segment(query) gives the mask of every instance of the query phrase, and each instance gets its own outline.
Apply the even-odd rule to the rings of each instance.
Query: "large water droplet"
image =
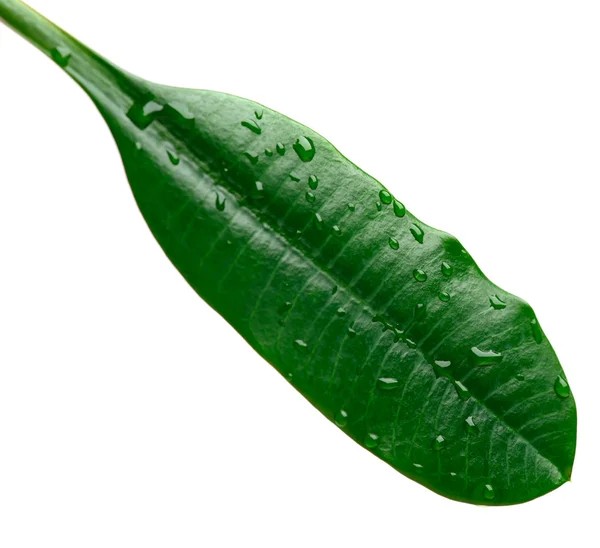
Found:
[[[536,342],[536,343],[541,344],[543,339],[543,334],[540,326],[536,318],[535,318],[530,321],[531,325],[532,333],[533,337]]]
[[[372,449],[376,447],[379,443],[379,436],[373,433],[368,433],[365,437],[364,442],[364,446],[367,448]]]
[[[379,197],[382,203],[387,205],[388,204],[392,203],[393,199],[391,194],[386,190],[381,190],[379,193]]]
[[[217,192],[216,196],[216,200],[215,204],[218,211],[224,211],[225,207],[226,199],[224,196]]]
[[[377,387],[382,390],[386,390],[387,391],[396,389],[399,385],[398,379],[390,377],[382,377],[377,380]]]
[[[475,365],[486,366],[495,364],[501,362],[503,358],[502,354],[495,352],[491,350],[487,351],[481,350],[475,346],[471,348],[472,356],[472,360]]]
[[[310,175],[308,179],[308,183],[309,187],[313,190],[316,190],[318,186],[319,181],[317,176],[313,175]]]
[[[388,242],[390,247],[395,250],[398,250],[399,248],[399,241],[394,238],[390,237]]]
[[[493,500],[495,496],[494,488],[490,484],[486,484],[484,487],[484,498],[487,500]]]
[[[400,202],[395,200],[393,204],[393,208],[394,212],[397,217],[404,217],[406,213],[406,209],[404,205]]]
[[[451,361],[443,360],[434,360],[434,372],[437,378],[442,377],[449,377],[449,369],[451,365]]]
[[[185,104],[176,101],[165,105],[165,112],[169,118],[171,120],[178,125],[190,129],[194,126],[194,116]]]
[[[423,244],[424,240],[424,232],[420,226],[414,223],[410,226],[410,231],[413,236],[417,242]]]
[[[286,149],[285,145],[281,143],[277,143],[276,146],[276,150],[278,154],[283,156],[285,153]]]
[[[273,155],[273,151],[269,148],[267,148],[264,150],[265,156],[270,157],[274,156]]]
[[[440,434],[434,438],[433,445],[433,449],[437,451],[441,450],[442,449],[444,445],[445,439],[443,435]]]
[[[137,103],[133,104],[127,113],[128,118],[140,129],[146,129],[156,118],[159,113],[163,111],[163,105],[153,100],[149,100],[143,103]]]
[[[296,142],[293,146],[294,151],[296,152],[301,161],[306,162],[310,162],[314,158],[316,151],[313,141],[307,137],[303,136],[298,138]]]
[[[249,161],[252,165],[256,165],[258,163],[258,159],[259,159],[257,154],[249,152],[244,152],[243,154]]]
[[[348,421],[348,414],[345,410],[341,409],[336,414],[334,419],[337,426],[342,427],[342,428],[346,426]]]
[[[245,127],[254,133],[254,134],[259,135],[263,132],[261,128],[255,120],[246,120],[241,122],[241,125]]]
[[[445,277],[449,277],[452,276],[453,272],[453,267],[447,262],[443,262],[441,266],[441,269],[442,273]]]
[[[59,66],[63,68],[67,67],[72,56],[72,52],[68,48],[64,46],[57,46],[51,50],[51,54],[52,58]]]
[[[316,199],[316,197],[314,193],[309,191],[305,194],[306,201],[310,203],[314,203]]]
[[[298,339],[294,341],[294,345],[296,349],[302,352],[306,352],[308,350],[308,346],[307,343],[300,339]]]
[[[319,213],[315,213],[313,219],[313,223],[315,227],[319,230],[322,230],[324,226],[324,222],[323,219]]]
[[[180,163],[180,159],[176,152],[173,151],[169,149],[167,149],[167,154],[169,159],[172,164],[176,166]]]
[[[489,297],[490,305],[496,310],[504,309],[506,307],[506,303],[497,295],[490,295]]]
[[[468,390],[465,385],[461,382],[457,380],[457,381],[454,382],[455,388],[459,397],[463,400],[467,400],[470,398],[470,394]]]
[[[427,275],[424,270],[420,269],[416,269],[413,271],[413,275],[416,281],[421,282],[425,282],[427,279]]]
[[[569,385],[565,379],[560,375],[558,375],[555,382],[554,388],[557,395],[562,398],[567,398],[570,394],[570,389]]]

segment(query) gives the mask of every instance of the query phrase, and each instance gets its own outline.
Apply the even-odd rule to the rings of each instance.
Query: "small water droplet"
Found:
[[[53,48],[51,52],[52,59],[61,67],[63,68],[67,67],[72,56],[72,52],[68,48],[64,46],[58,46]]]
[[[241,125],[253,132],[254,134],[259,135],[263,132],[261,128],[255,120],[246,120],[241,122]]]
[[[434,360],[434,372],[437,378],[442,377],[449,377],[449,369],[451,365],[451,361],[443,360]]]
[[[484,498],[487,500],[493,500],[495,496],[495,493],[493,488],[491,484],[486,484],[484,487]]]
[[[416,342],[411,339],[407,338],[405,338],[404,341],[406,345],[410,348],[416,348],[417,345]]]
[[[255,199],[260,199],[264,198],[264,185],[261,181],[257,181],[254,183],[254,187],[252,191],[252,198]]]
[[[270,157],[274,156],[273,155],[273,151],[269,148],[267,148],[264,150],[265,156]]]
[[[365,437],[364,442],[364,446],[367,448],[372,449],[376,447],[379,443],[379,436],[373,433],[368,433]]]
[[[487,351],[481,350],[475,346],[471,348],[472,356],[472,360],[475,365],[484,366],[492,365],[501,362],[503,358],[502,354],[495,352],[491,350]]]
[[[489,298],[490,304],[494,309],[498,310],[503,309],[506,307],[506,303],[497,295],[490,295]]]
[[[337,312],[336,312],[338,316],[342,316],[346,315],[347,311],[343,308],[341,307],[339,308],[338,308]]]
[[[413,271],[413,275],[416,281],[421,282],[425,282],[427,279],[427,274],[421,269],[416,269]]]
[[[180,159],[178,155],[173,151],[169,149],[167,149],[167,154],[169,159],[172,164],[176,166],[180,163]]]
[[[291,180],[295,182],[299,182],[300,181],[300,177],[294,172],[290,172],[289,176]]]
[[[388,242],[390,247],[395,250],[398,250],[399,248],[399,241],[394,238],[390,237]]]
[[[467,400],[470,398],[470,394],[468,390],[464,384],[463,384],[458,380],[454,382],[455,388],[459,397],[463,400]]]
[[[314,203],[316,199],[316,198],[315,194],[309,191],[305,194],[306,201],[310,203]]]
[[[531,320],[531,325],[532,333],[533,337],[536,342],[536,343],[541,344],[543,339],[543,334],[540,326],[536,318],[535,318]]]
[[[142,144],[140,142],[136,141],[135,146],[138,151],[141,151],[143,148]]]
[[[441,266],[441,269],[442,273],[445,277],[449,277],[452,276],[453,272],[453,267],[447,262],[443,262]]]
[[[439,299],[443,302],[447,302],[451,299],[451,295],[447,292],[443,291],[439,293]]]
[[[455,472],[450,472],[450,476],[454,478],[455,477],[457,476],[457,473]]]
[[[473,432],[477,430],[477,427],[473,417],[472,416],[468,416],[465,420],[465,428],[466,428],[468,432]]]
[[[322,230],[324,227],[324,222],[320,214],[319,213],[315,213],[313,219],[313,223],[315,227],[319,230]]]
[[[279,314],[284,314],[290,310],[292,306],[292,302],[288,301],[286,301],[279,309]]]
[[[382,206],[381,202],[377,201],[376,203],[376,207],[379,212],[383,211],[382,210]]]
[[[335,414],[335,424],[342,428],[346,426],[348,421],[348,415],[346,411],[342,409]]]
[[[308,346],[307,343],[300,339],[298,339],[294,341],[294,345],[296,349],[302,352],[306,352],[308,350]]]
[[[424,318],[426,314],[426,308],[425,304],[421,303],[417,303],[415,306],[414,310],[414,314],[415,320],[420,320]]]
[[[387,205],[391,203],[393,199],[392,196],[387,190],[384,189],[379,192],[379,196],[380,200],[382,203]]]
[[[291,379],[293,378],[293,373],[291,372],[290,371],[287,375],[288,378]]]
[[[331,294],[334,295],[336,294],[338,290],[338,286],[336,285],[332,287],[332,289]]]
[[[144,130],[155,120],[157,116],[165,108],[161,104],[151,99],[145,102],[133,104],[127,113],[128,118],[140,129]]]
[[[308,179],[308,183],[309,187],[313,190],[316,190],[318,186],[319,181],[317,176],[313,175],[310,175]]]
[[[261,120],[263,116],[263,110],[261,109],[257,109],[255,112],[255,117],[259,120]]]
[[[348,207],[348,209],[352,212],[354,212],[356,208],[354,203],[349,203],[347,207]]]
[[[567,398],[570,394],[570,389],[569,385],[565,379],[560,375],[558,375],[555,382],[554,388],[557,395],[562,398]]]
[[[225,207],[226,199],[224,196],[217,192],[216,196],[216,200],[215,204],[218,211],[224,211]]]
[[[302,136],[296,140],[296,142],[293,146],[294,150],[302,162],[310,162],[314,158],[316,151],[313,141],[309,137]]]
[[[410,226],[410,231],[413,236],[417,242],[423,244],[424,240],[424,232],[420,226],[414,223]]]
[[[395,200],[393,204],[393,208],[394,212],[397,217],[404,217],[406,213],[406,209],[404,205],[400,202]]]
[[[445,439],[443,435],[440,434],[434,438],[433,443],[433,449],[437,451],[441,450],[442,449],[444,445]]]
[[[398,379],[389,377],[382,377],[377,380],[377,386],[379,389],[387,391],[396,389],[399,385]]]
[[[418,471],[422,471],[424,467],[423,466],[422,464],[418,463],[413,463],[413,467],[417,469]]]
[[[332,234],[333,234],[336,236],[340,236],[342,233],[340,228],[338,225],[334,225],[331,230]]]
[[[357,334],[357,333],[351,326],[349,329],[348,327],[347,333],[349,337],[354,338]]]
[[[525,380],[525,376],[522,374],[518,374],[514,377],[519,381],[523,381]]]
[[[276,150],[278,154],[283,156],[285,153],[286,149],[285,145],[281,143],[277,143],[276,146]]]
[[[249,161],[252,165],[256,165],[259,159],[257,154],[248,152],[244,152],[243,154]]]

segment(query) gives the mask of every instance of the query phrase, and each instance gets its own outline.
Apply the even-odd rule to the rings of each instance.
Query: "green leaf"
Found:
[[[44,51],[91,96],[115,136],[137,204],[156,239],[189,284],[320,411],[357,442],[407,476],[449,498],[478,504],[503,505],[524,502],[555,489],[570,478],[576,444],[576,410],[566,377],[529,304],[490,283],[457,239],[416,219],[388,190],[349,161],[319,134],[262,105],[228,94],[168,87],[151,83],[126,73],[94,53],[16,0],[0,0],[0,18]]]

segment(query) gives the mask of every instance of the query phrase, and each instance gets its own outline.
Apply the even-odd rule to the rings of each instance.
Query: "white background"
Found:
[[[538,500],[516,507],[482,508],[449,501],[408,480],[352,442],[305,401],[187,286],[152,238],[135,206],[112,138],[88,97],[56,66],[4,26],[0,34],[0,547],[223,547],[486,546],[598,547],[600,420],[599,301],[600,5],[595,1],[412,2],[240,1],[31,0],[31,4],[78,38],[132,72],[161,83],[225,91],[257,100],[302,122],[329,138],[343,153],[390,188],[419,218],[458,237],[493,281],[531,303],[565,367],[579,410],[578,447],[572,482]]]

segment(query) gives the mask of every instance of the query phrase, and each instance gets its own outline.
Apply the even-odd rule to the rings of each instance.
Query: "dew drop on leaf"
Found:
[[[377,201],[376,203],[376,207],[379,212],[383,211],[382,210],[382,206],[381,202]]]
[[[441,266],[441,269],[442,273],[445,277],[449,277],[452,276],[453,272],[453,267],[447,262],[443,262]]]
[[[372,433],[368,433],[365,437],[364,442],[364,446],[370,449],[376,448],[379,443],[379,438],[376,434]]]
[[[255,117],[259,120],[261,120],[263,116],[263,110],[261,109],[255,111]]]
[[[500,310],[505,308],[506,307],[506,303],[497,295],[491,295],[489,296],[490,304],[495,310]]]
[[[387,391],[396,389],[399,385],[398,379],[389,377],[382,377],[377,380],[377,386],[379,389]]]
[[[394,214],[398,217],[404,217],[406,213],[406,209],[404,205],[400,202],[395,200],[393,206]]]
[[[567,398],[570,394],[570,389],[569,385],[565,379],[560,375],[556,379],[554,387],[557,395],[562,398]]]
[[[285,145],[281,143],[277,143],[276,146],[276,150],[278,154],[283,156],[285,153],[286,149]]]
[[[256,165],[258,161],[258,155],[254,153],[247,152],[243,152],[244,155],[249,161],[252,165]]]
[[[470,394],[468,390],[465,385],[461,382],[457,380],[454,383],[458,396],[463,400],[467,400],[470,398]]]
[[[302,352],[306,352],[308,348],[308,347],[307,343],[300,339],[298,339],[294,341],[294,345],[296,349]]]
[[[532,334],[534,339],[536,343],[541,344],[541,343],[543,339],[543,334],[540,326],[536,318],[535,318],[533,319],[532,319],[530,323],[531,323]]]
[[[346,411],[342,409],[336,413],[336,414],[334,419],[336,424],[340,427],[344,427],[347,425],[348,419],[348,415]]]
[[[417,282],[425,282],[427,279],[427,275],[424,270],[420,269],[415,269],[413,272],[413,276]]]
[[[443,291],[439,293],[439,298],[442,302],[446,302],[450,301],[451,297],[449,293],[447,292]]]
[[[264,185],[261,181],[257,181],[254,183],[254,187],[252,191],[252,198],[256,199],[260,199],[264,198]]]
[[[254,134],[259,135],[263,132],[261,128],[255,120],[246,120],[241,122],[241,125],[253,132]]]
[[[495,496],[495,493],[493,488],[491,484],[486,484],[484,487],[484,498],[487,500],[493,500]]]
[[[468,416],[465,420],[465,427],[468,432],[472,432],[476,431],[477,427],[474,420],[472,416]]]
[[[313,141],[309,137],[302,136],[296,140],[296,142],[293,146],[294,150],[302,162],[310,162],[314,158],[316,151]]]
[[[226,198],[219,193],[216,194],[216,199],[215,204],[218,211],[224,211],[225,209]]]
[[[443,435],[440,434],[434,438],[433,445],[433,449],[437,451],[441,450],[442,449],[444,445],[445,439]]]
[[[392,203],[393,199],[391,195],[388,191],[384,189],[379,192],[379,197],[381,202],[386,205]]]
[[[176,166],[180,163],[180,159],[178,155],[173,151],[169,149],[167,149],[167,154],[169,159],[172,164]]]
[[[332,234],[337,235],[335,236],[340,236],[342,232],[341,231],[340,227],[338,225],[334,225],[331,230]]]
[[[318,186],[319,181],[317,176],[313,175],[310,175],[308,179],[308,183],[309,187],[313,190],[316,190]]]
[[[398,250],[399,248],[399,241],[394,238],[390,237],[388,242],[390,247],[395,250]]]
[[[273,155],[273,151],[269,148],[267,148],[264,150],[265,156],[270,157],[274,156]]]
[[[475,346],[471,348],[472,356],[471,355],[472,360],[475,365],[486,366],[495,364],[501,362],[503,358],[502,354],[495,352],[491,350],[487,351],[480,350],[479,348]]]
[[[320,214],[316,212],[313,218],[313,223],[315,227],[319,230],[322,230],[324,226],[324,222]]]
[[[316,199],[316,197],[314,193],[309,191],[305,194],[306,201],[310,203],[314,203]]]
[[[356,208],[354,203],[349,203],[347,207],[348,207],[348,209],[352,212],[354,212]]]
[[[57,46],[51,50],[51,54],[52,58],[59,66],[63,68],[67,67],[72,56],[71,51],[67,47],[63,46]]]
[[[424,232],[420,226],[414,223],[410,226],[410,231],[413,236],[418,243],[423,244],[424,240]]]

